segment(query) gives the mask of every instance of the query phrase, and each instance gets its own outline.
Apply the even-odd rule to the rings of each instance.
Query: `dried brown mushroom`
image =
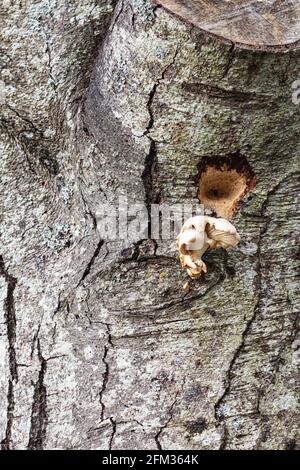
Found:
[[[176,240],[181,266],[184,267],[191,278],[195,279],[201,276],[202,272],[207,272],[206,264],[202,261],[201,257],[207,249],[220,247],[227,248],[236,246],[240,242],[240,237],[236,229],[228,220],[221,218],[215,218],[207,216],[196,216],[187,220],[184,224]]]

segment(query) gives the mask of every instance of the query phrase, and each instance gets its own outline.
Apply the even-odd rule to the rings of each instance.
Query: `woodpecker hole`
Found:
[[[245,157],[238,153],[224,157],[204,157],[199,165],[198,182],[198,196],[200,201],[206,209],[210,209],[218,216],[228,219],[232,218],[238,207],[238,203],[255,187],[256,181],[255,175]]]

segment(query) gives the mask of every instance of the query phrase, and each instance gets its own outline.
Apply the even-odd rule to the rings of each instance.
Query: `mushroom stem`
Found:
[[[236,229],[228,220],[220,218],[216,218],[205,216],[196,216],[187,220],[183,226],[176,240],[181,266],[185,268],[189,276],[193,279],[199,278],[203,272],[207,272],[207,268],[201,257],[207,249],[220,247],[227,248],[236,246],[240,242],[240,237]]]

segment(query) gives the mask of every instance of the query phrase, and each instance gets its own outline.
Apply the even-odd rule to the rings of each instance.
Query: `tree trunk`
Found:
[[[0,290],[1,411],[0,416],[0,441],[3,449],[297,449],[297,423],[299,416],[296,376],[299,363],[299,341],[296,336],[300,296],[297,281],[299,262],[299,160],[300,110],[292,101],[292,83],[300,77],[300,52],[297,46],[244,47],[240,42],[211,36],[183,16],[143,0],[84,0],[80,2],[31,1],[19,3],[4,2],[3,58],[1,89],[2,116]],[[154,240],[150,233],[139,240],[103,240],[98,210],[104,203],[116,204],[120,196],[127,196],[129,202],[145,202],[148,212],[152,203],[198,203],[198,181],[209,166],[214,171],[223,171],[223,163],[246,183],[238,199],[227,182],[223,198],[232,206],[233,222],[241,236],[241,245],[229,251],[213,250],[204,255],[209,273],[193,283],[189,293],[181,291],[188,277],[179,264],[174,240]],[[211,186],[199,188],[211,199]],[[213,199],[204,204],[207,210],[215,208]]]

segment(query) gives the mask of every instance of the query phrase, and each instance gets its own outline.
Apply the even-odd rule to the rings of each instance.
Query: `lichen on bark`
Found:
[[[299,341],[296,336],[299,295],[297,286],[299,206],[299,109],[291,101],[291,84],[300,77],[299,49],[290,49],[280,52],[248,50],[221,42],[145,0],[62,2],[37,1],[4,6],[5,98],[2,105],[1,148],[0,330],[1,374],[0,439],[4,448],[83,449],[275,449],[298,448],[297,422],[299,407],[295,380],[299,361]],[[233,220],[243,242],[228,253],[221,249],[205,254],[208,273],[185,295],[179,288],[187,279],[177,260],[175,241],[107,242],[101,239],[97,208],[105,202],[113,203],[125,193],[129,201],[179,203],[198,202],[197,168],[203,159],[243,154],[256,176],[256,186],[239,205]]]

